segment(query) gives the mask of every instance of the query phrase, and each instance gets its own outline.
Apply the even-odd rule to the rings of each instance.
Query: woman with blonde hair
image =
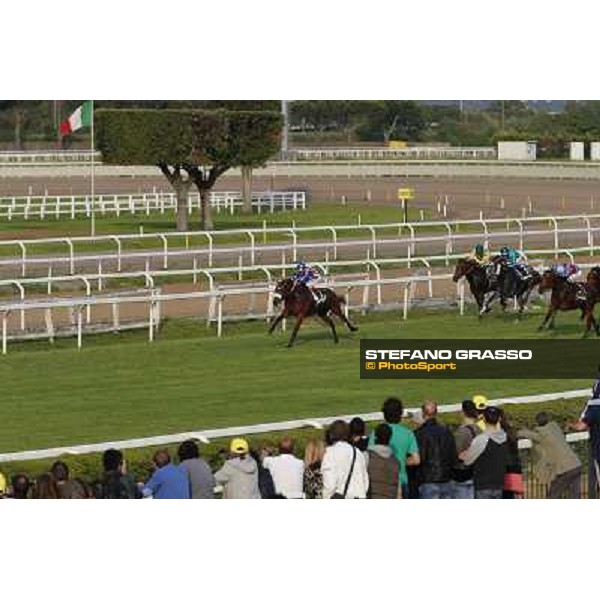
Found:
[[[321,465],[325,452],[325,444],[323,440],[319,439],[312,439],[307,442],[305,449],[304,460],[305,467],[303,479],[303,486],[305,498],[310,499],[322,499],[323,481],[321,470]]]

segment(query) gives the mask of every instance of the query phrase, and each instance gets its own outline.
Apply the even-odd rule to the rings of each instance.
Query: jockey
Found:
[[[563,263],[563,264],[554,265],[553,269],[556,275],[568,281],[572,282],[572,277],[576,276],[581,270],[573,263]]]
[[[469,257],[470,259],[474,261],[480,266],[484,266],[488,264],[490,259],[488,252],[487,253],[483,244],[479,243],[473,249]]]
[[[317,304],[321,303],[324,299],[324,295],[316,293],[313,283],[319,281],[321,277],[320,273],[315,269],[306,263],[305,261],[300,260],[295,263],[295,271],[292,277],[296,283],[299,283],[305,285],[312,295]]]
[[[587,294],[584,286],[573,281],[572,278],[578,274],[581,270],[573,263],[561,263],[563,264],[554,265],[552,268],[556,275],[566,282],[576,285],[576,298],[579,302],[584,303],[587,301]]]
[[[525,280],[530,276],[525,267],[524,260],[525,258],[522,252],[513,248],[505,246],[500,249],[500,255],[504,260],[508,268],[510,268],[517,276],[521,280]]]

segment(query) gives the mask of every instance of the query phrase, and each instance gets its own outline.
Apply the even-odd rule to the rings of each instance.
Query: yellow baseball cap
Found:
[[[487,406],[487,397],[483,395],[474,395],[472,399],[472,400],[475,405],[476,409],[480,411],[485,409]]]
[[[231,441],[230,447],[230,452],[237,454],[247,454],[249,451],[249,447],[248,443],[245,439],[241,438],[236,438]]]

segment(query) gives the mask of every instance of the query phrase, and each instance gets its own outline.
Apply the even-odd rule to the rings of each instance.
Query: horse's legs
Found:
[[[320,317],[322,321],[329,325],[331,329],[333,335],[334,341],[337,344],[339,341],[335,327],[333,320],[328,316],[326,315],[321,315]]]
[[[339,301],[335,300],[332,303],[331,313],[332,312],[337,316],[345,323],[349,330],[353,332],[358,331],[358,327],[352,324],[352,323],[346,316],[340,305]]]
[[[552,317],[552,322],[555,311],[554,306],[550,306],[543,322],[539,327],[538,329],[539,331],[543,330],[546,325],[550,320]]]
[[[477,304],[479,315],[479,317],[481,317],[483,313],[483,307],[485,296],[486,295],[480,292],[479,292],[476,294],[474,294],[475,299]]]
[[[271,325],[268,331],[269,334],[272,334],[278,324],[287,316],[287,313],[284,309],[274,320]]]
[[[587,336],[593,326],[596,335],[600,335],[600,329],[594,317],[593,312],[593,307],[588,307],[586,314],[586,328],[584,333],[584,337],[588,337]]]
[[[292,346],[299,330],[305,317],[305,315],[301,314],[296,317],[296,322],[289,341],[287,346],[290,347]]]
[[[486,300],[485,292],[482,296],[482,301],[479,314],[481,316],[491,310],[491,305],[495,300],[498,295],[498,291],[492,291],[490,296],[488,296]]]
[[[529,298],[535,286],[535,285],[531,286],[531,285],[526,288],[524,292],[519,299],[519,313],[522,313],[527,304],[529,300]]]

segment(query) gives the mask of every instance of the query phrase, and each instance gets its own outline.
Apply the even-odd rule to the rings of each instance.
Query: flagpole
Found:
[[[94,142],[94,101],[91,99],[91,236],[96,236],[95,211],[95,160],[94,155],[95,151]]]

